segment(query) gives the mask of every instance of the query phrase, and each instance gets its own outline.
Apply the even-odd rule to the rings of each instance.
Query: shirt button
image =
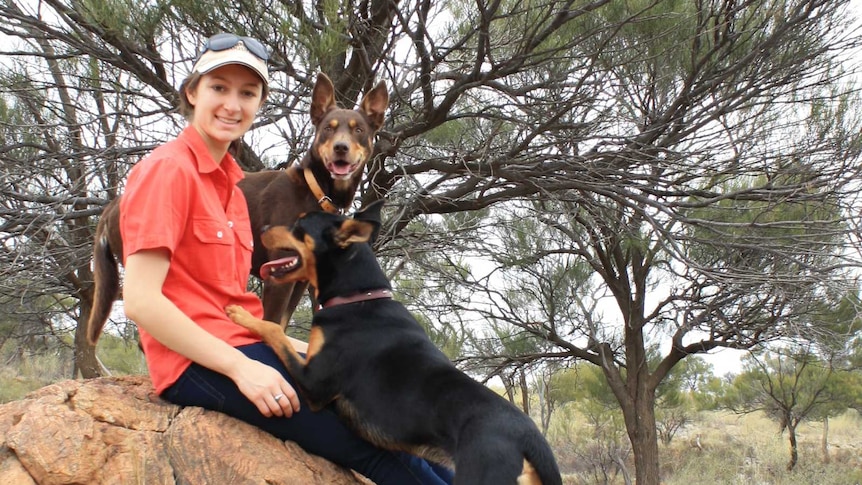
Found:
[[[223,233],[222,231],[218,231],[216,234],[217,238],[221,238],[223,237]]]
[[[228,221],[228,227],[233,229],[234,225],[233,221]]]

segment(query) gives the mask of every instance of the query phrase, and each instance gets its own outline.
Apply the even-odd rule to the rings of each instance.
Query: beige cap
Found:
[[[241,40],[235,46],[228,49],[218,51],[208,50],[202,54],[193,67],[192,72],[197,72],[205,74],[219,67],[230,64],[239,64],[248,67],[257,73],[268,87],[269,80],[266,62],[255,55],[246,48]]]

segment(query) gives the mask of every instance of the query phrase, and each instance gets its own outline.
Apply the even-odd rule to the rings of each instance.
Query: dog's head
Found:
[[[336,103],[334,86],[331,80],[324,74],[320,73],[313,89],[310,116],[316,131],[311,150],[314,158],[322,160],[326,169],[334,180],[348,180],[356,176],[361,176],[363,167],[371,157],[374,145],[374,136],[382,126],[389,98],[385,83],[381,82],[364,96],[357,110],[339,108]]]
[[[349,264],[351,247],[355,244],[373,242],[381,224],[380,213],[384,201],[380,200],[359,211],[351,218],[345,216],[319,211],[302,214],[291,229],[281,226],[266,228],[261,237],[263,245],[270,250],[278,249],[289,252],[288,257],[266,263],[260,269],[260,278],[280,284],[307,280],[316,289],[320,289],[320,273],[331,274],[342,264]]]

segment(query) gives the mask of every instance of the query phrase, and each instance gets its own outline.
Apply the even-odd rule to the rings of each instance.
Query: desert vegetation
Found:
[[[717,395],[716,389],[731,390],[734,376],[717,377],[708,372],[700,377],[701,382],[713,384],[708,391],[689,391],[682,384],[676,397],[658,408],[659,426],[667,431],[661,433],[660,464],[662,483],[668,485],[710,484],[715,485],[795,485],[799,484],[840,485],[862,483],[862,416],[857,409],[845,407],[830,418],[801,422],[797,428],[798,462],[792,470],[788,470],[788,434],[765,410],[746,413],[733,412]],[[601,403],[602,397],[590,394],[594,389],[557,407],[546,425],[546,433],[564,473],[565,483],[583,485],[625,485],[633,483],[632,475],[633,463],[631,446],[626,437],[622,418],[611,402]],[[7,346],[0,350],[0,404],[21,398],[27,393],[67,377],[72,360],[71,348],[51,353],[29,353]],[[146,373],[146,369],[137,347],[116,336],[107,334],[105,348],[100,348],[99,357],[117,375]],[[533,386],[527,398],[537,424],[541,421],[540,398]],[[520,406],[525,401],[519,391],[512,396]],[[507,394],[499,385],[497,389],[501,394]]]

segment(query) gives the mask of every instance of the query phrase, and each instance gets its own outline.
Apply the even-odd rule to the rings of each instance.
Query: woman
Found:
[[[259,318],[263,314],[260,300],[246,289],[250,268],[252,236],[245,198],[235,184],[244,175],[227,149],[247,132],[268,94],[267,50],[255,39],[220,33],[208,39],[188,78],[180,86],[181,110],[190,123],[177,138],[161,146],[131,170],[121,204],[121,233],[123,238],[125,269],[124,298],[126,315],[138,325],[150,375],[157,392],[168,401],[185,406],[198,406],[223,412],[264,429],[283,440],[295,441],[308,451],[355,470],[379,484],[451,484],[452,473],[415,457],[378,449],[349,431],[331,410],[314,413],[304,406],[282,364],[271,349],[255,336],[229,320],[223,309],[230,304],[240,304]],[[307,347],[303,342],[294,340],[295,347],[302,352]]]

